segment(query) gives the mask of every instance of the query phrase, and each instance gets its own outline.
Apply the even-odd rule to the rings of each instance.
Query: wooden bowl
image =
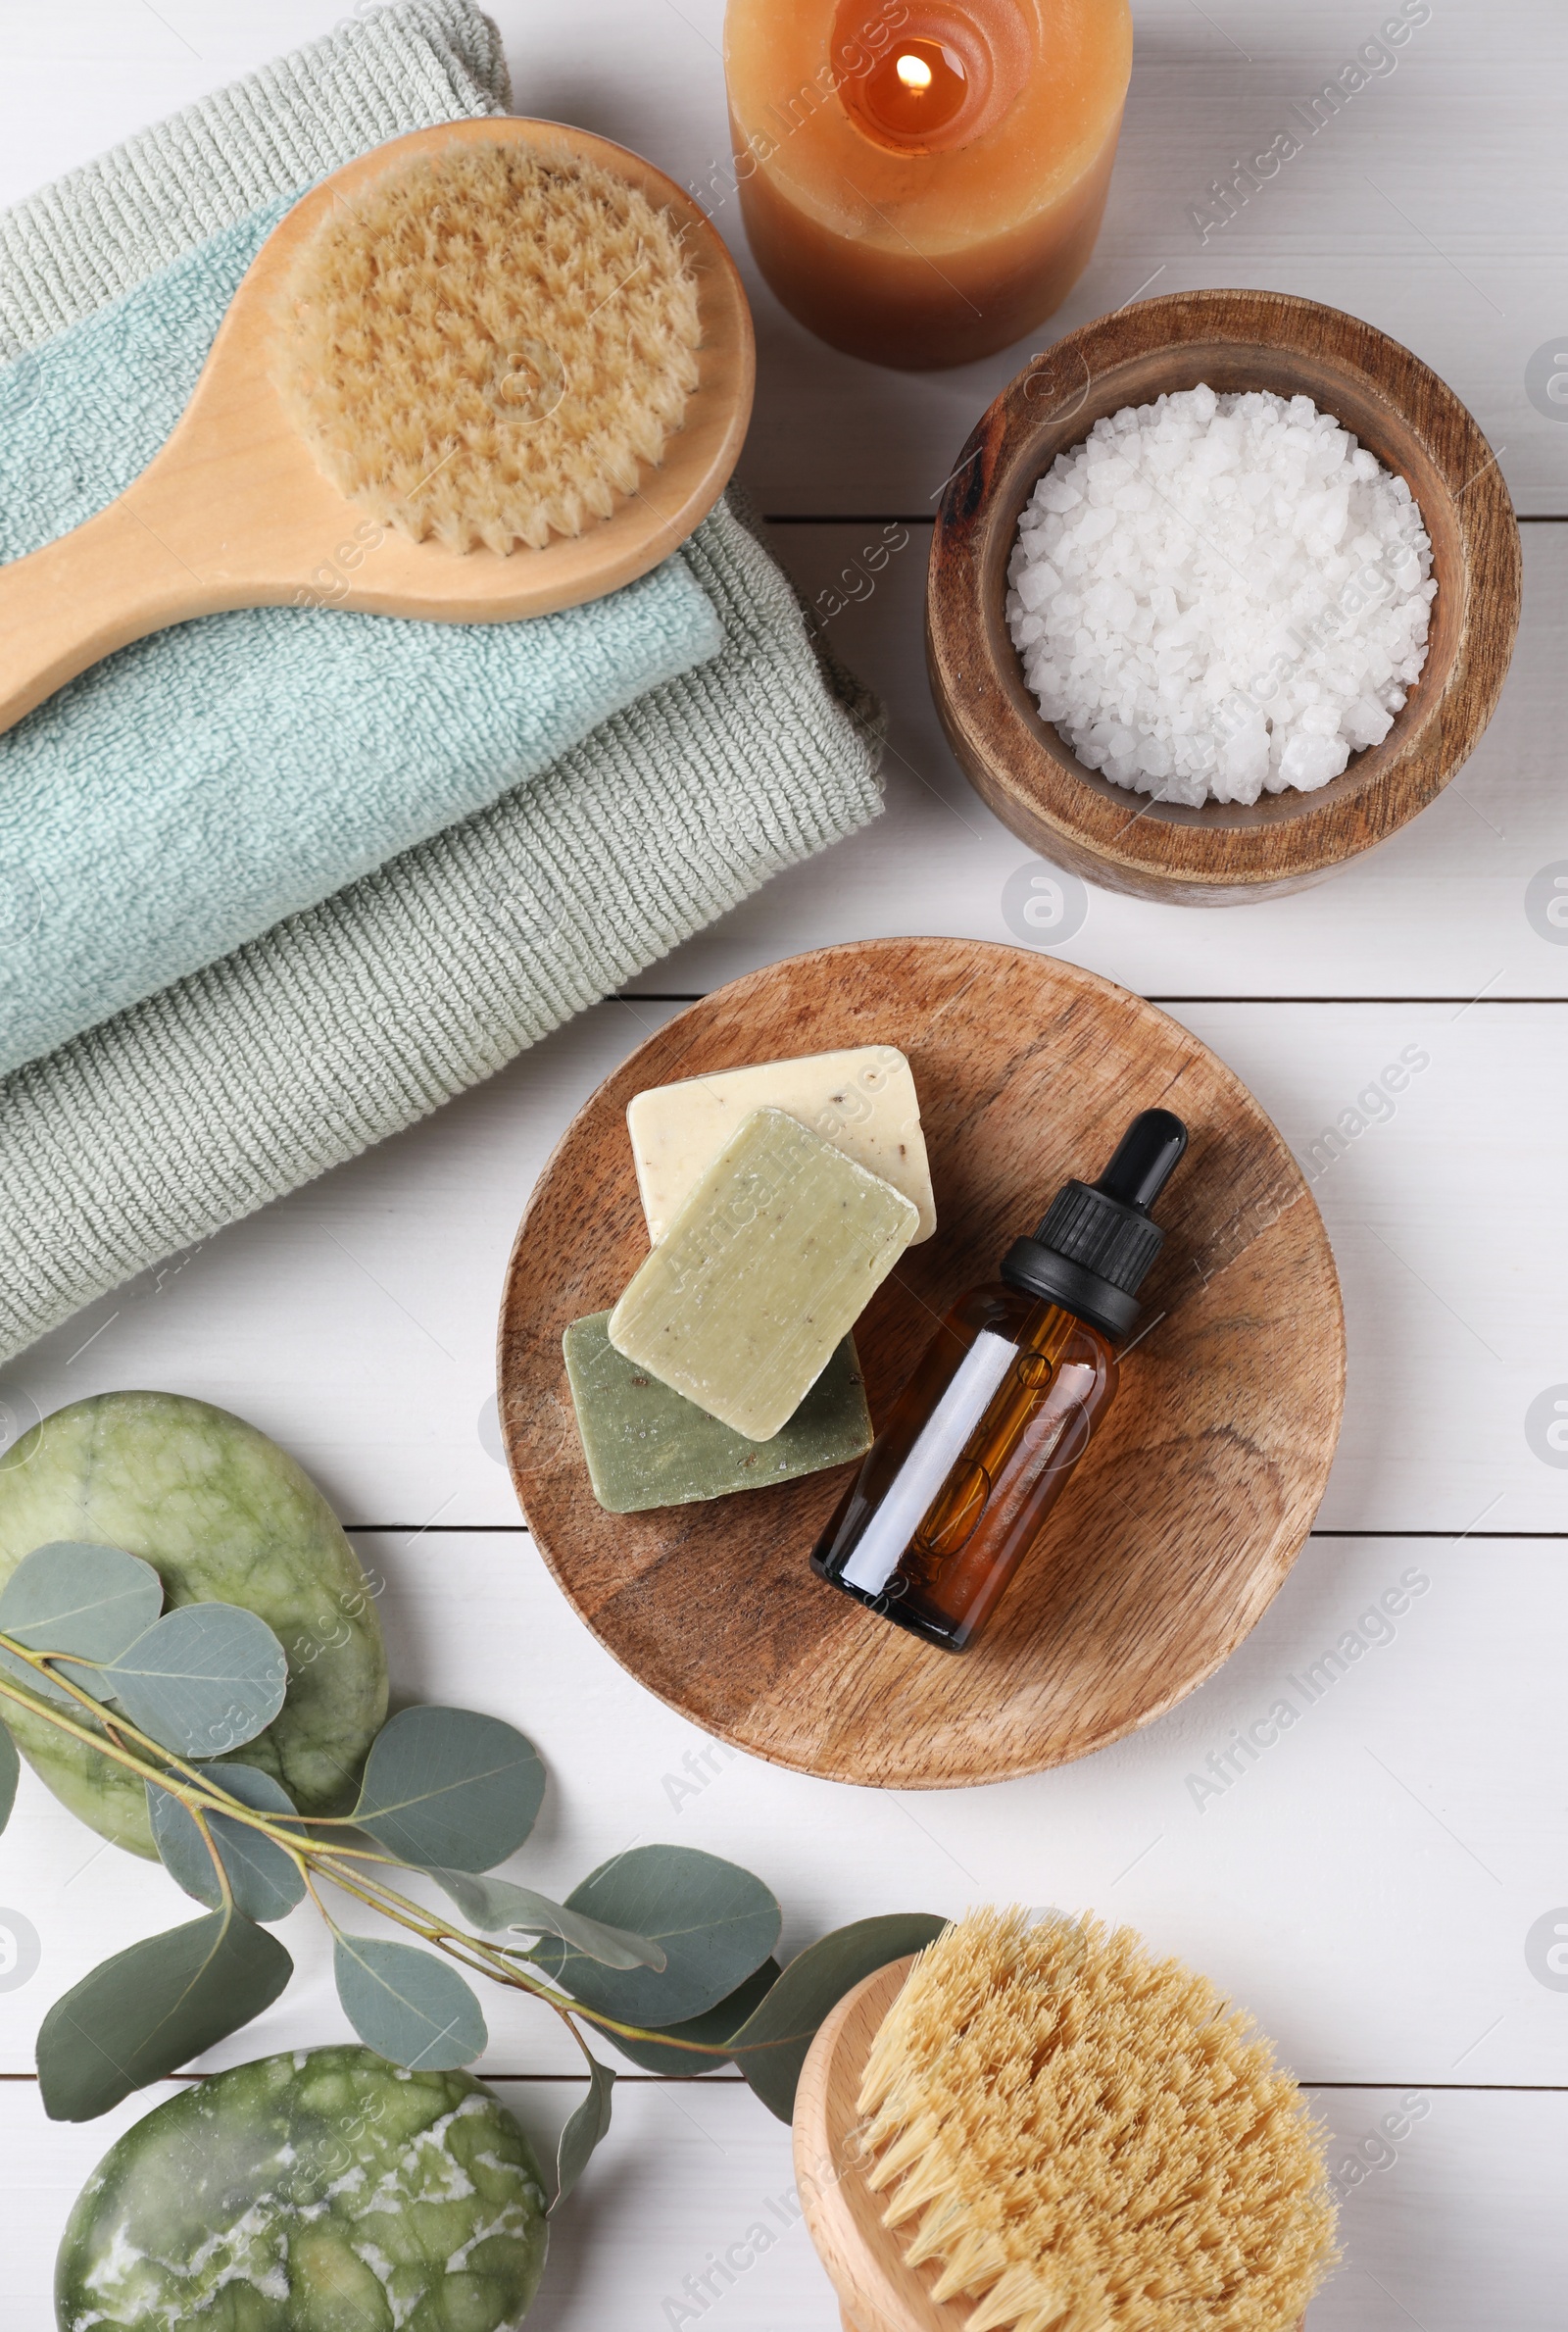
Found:
[[[1324,1489],[1343,1409],[1344,1340],[1339,1285],[1321,1218],[1286,1144],[1240,1081],[1199,1041],[1155,1008],[1067,962],[974,940],[887,939],[820,950],[757,971],[694,1005],[640,1047],[583,1107],[544,1169],[518,1230],[503,1293],[499,1352],[501,1422],[517,1493],[538,1548],[582,1618],[636,1678],[710,1733],[773,1762],[852,1782],[908,1788],[967,1785],[1036,1771],[1099,1749],[1160,1714],[1212,1672],[1261,1615],[1303,1542]],[[947,1306],[967,1287],[995,1279],[1001,1256],[1070,1175],[1098,1175],[1132,1115],[1152,1103],[1175,1109],[1191,1127],[1191,1149],[1158,1207],[1167,1236],[1117,1400],[984,1637],[961,1657],[924,1645],[814,1577],[808,1558],[847,1482],[844,1468],[706,1504],[613,1516],[594,1502],[572,1416],[560,1340],[570,1320],[612,1305],[649,1249],[623,1113],[639,1090],[721,1067],[876,1041],[906,1052],[920,1097],[939,1215],[935,1237],[906,1251],[855,1330],[874,1420],[883,1419]]]
[[[946,488],[934,532],[927,599],[927,660],[937,707],[955,752],[975,789],[1009,828],[1049,860],[1105,887],[1167,902],[1213,904],[1295,891],[1385,839],[1434,799],[1468,757],[1491,718],[1507,670],[1520,617],[1521,560],[1517,523],[1494,457],[1471,416],[1438,375],[1374,326],[1313,302],[1269,292],[1203,290],[1153,299],[1104,318],[1062,339],[1005,388],[983,416]],[[1004,621],[1005,571],[1022,510],[1040,475],[1102,417],[1202,382],[1219,392],[1254,389],[1311,396],[1411,486],[1431,540],[1438,590],[1425,668],[1383,744],[1354,755],[1344,773],[1317,791],[1265,795],[1254,805],[1162,805],[1091,771],[1037,711]]]
[[[930,2296],[938,2274],[933,2264],[910,2269],[902,2258],[901,2237],[881,2224],[884,2202],[865,2182],[858,2144],[858,2095],[873,2040],[914,1962],[906,1957],[875,1972],[847,1994],[818,2028],[800,2075],[793,2120],[793,2150],[797,2190],[812,2242],[841,2304],[843,2332],[965,2332],[973,2309],[969,2303],[938,2302]]]

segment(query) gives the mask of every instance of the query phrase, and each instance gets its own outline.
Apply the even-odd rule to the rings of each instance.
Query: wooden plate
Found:
[[[1318,1509],[1344,1404],[1344,1334],[1338,1279],[1322,1220],[1284,1141],[1243,1085],[1208,1050],[1160,1011],[1091,973],[1042,955],[968,940],[890,939],[820,950],[754,972],[690,1008],[636,1051],[582,1108],[543,1172],[516,1236],[504,1290],[499,1348],[501,1420],[518,1496],[540,1551],[581,1617],[638,1680],[709,1732],[765,1760],[849,1782],[908,1788],[967,1785],[1040,1770],[1101,1748],[1160,1714],[1212,1672],[1250,1629],[1284,1579]],[[962,1657],[923,1646],[814,1577],[808,1556],[847,1482],[848,1468],[704,1505],[614,1517],[593,1501],[572,1416],[560,1341],[569,1320],[612,1304],[648,1250],[623,1111],[640,1089],[724,1067],[871,1041],[898,1045],[909,1056],[922,1107],[940,1218],[934,1238],[908,1250],[856,1329],[874,1420],[881,1420],[950,1301],[984,1280],[1069,1175],[1095,1176],[1139,1108],[1172,1107],[1192,1128],[1191,1150],[1159,1205],[1167,1242],[1144,1293],[1146,1332],[1127,1363],[1118,1399],[984,1638]]]
[[[1507,672],[1520,617],[1522,564],[1517,523],[1493,452],[1467,409],[1437,374],[1376,327],[1318,303],[1267,291],[1198,290],[1141,302],[1066,335],[1000,393],[969,437],[938,510],[927,587],[927,653],[933,691],[948,737],[970,781],[1004,822],[1051,861],[1105,887],[1179,904],[1218,904],[1295,891],[1386,838],[1427,806],[1464,763],[1490,719]],[[1057,455],[1082,441],[1098,419],[1203,381],[1219,392],[1254,389],[1310,396],[1408,483],[1423,513],[1438,582],[1426,664],[1383,745],[1354,754],[1343,774],[1316,791],[1264,794],[1255,805],[1174,806],[1122,788],[1081,763],[1030,695],[1004,620],[1005,571],[1025,501]]]

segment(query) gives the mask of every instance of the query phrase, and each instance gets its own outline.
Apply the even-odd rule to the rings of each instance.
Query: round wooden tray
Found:
[[[1338,1278],[1321,1217],[1282,1138],[1240,1081],[1200,1043],[1155,1008],[1070,963],[972,940],[890,939],[820,950],[754,972],[690,1008],[638,1049],[582,1108],[545,1168],[518,1230],[504,1288],[499,1344],[500,1415],[517,1494],[539,1549],[581,1617],[638,1680],[710,1733],[782,1765],[856,1783],[909,1788],[966,1785],[1037,1771],[1097,1750],[1160,1714],[1211,1673],[1258,1619],[1306,1536],[1332,1463],[1344,1397],[1344,1333]],[[814,1577],[808,1557],[847,1482],[847,1468],[705,1505],[612,1516],[593,1501],[570,1409],[560,1339],[571,1319],[612,1305],[648,1250],[623,1111],[638,1090],[710,1070],[872,1041],[906,1051],[920,1094],[939,1215],[935,1237],[907,1251],[855,1330],[875,1421],[883,1417],[950,1301],[995,1272],[1011,1238],[1032,1228],[1064,1178],[1099,1174],[1130,1116],[1147,1105],[1172,1107],[1191,1126],[1191,1150],[1159,1205],[1167,1236],[1116,1403],[980,1644],[959,1658],[920,1644]]]

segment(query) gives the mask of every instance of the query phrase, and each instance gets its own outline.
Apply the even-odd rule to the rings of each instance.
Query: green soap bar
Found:
[[[751,1441],[768,1442],[781,1430],[920,1225],[913,1202],[782,1110],[761,1109],[748,1116],[698,1182],[610,1315],[609,1337],[616,1350]]]
[[[403,2072],[364,2048],[336,2046],[270,2058],[230,2068],[168,2099],[119,2139],[88,2179],[67,2224],[56,2266],[56,2322],[68,2332],[516,2332],[540,2282],[548,2239],[543,2181],[527,2140],[497,2097],[464,2071]]]
[[[793,1416],[765,1446],[742,1436],[616,1352],[609,1341],[608,1311],[576,1320],[565,1330],[563,1349],[594,1496],[609,1513],[629,1513],[710,1500],[808,1474],[860,1457],[872,1444],[872,1428],[853,1338],[844,1339]]]

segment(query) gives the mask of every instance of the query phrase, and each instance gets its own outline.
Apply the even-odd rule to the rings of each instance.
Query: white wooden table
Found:
[[[1431,1064],[1315,1184],[1344,1277],[1351,1358],[1347,1429],[1317,1531],[1265,1622],[1213,1681],[1148,1732],[1066,1770],[979,1792],[910,1796],[847,1790],[720,1754],[617,1669],[572,1616],[533,1554],[498,1455],[490,1368],[500,1271],[528,1187],[570,1113],[650,1025],[722,979],[816,943],[897,931],[1008,937],[1002,891],[1028,854],[971,796],[939,737],[921,670],[919,613],[932,500],[973,420],[1023,354],[924,380],[881,373],[817,346],[755,280],[761,393],[743,473],[778,526],[779,554],[813,592],[894,519],[913,537],[834,637],[893,707],[887,816],[859,838],[797,872],[437,1118],[106,1302],[14,1364],[6,1380],[42,1410],[110,1386],[175,1387],[240,1411],[295,1451],[332,1497],[379,1579],[397,1688],[507,1713],[538,1739],[554,1777],[529,1874],[557,1892],[633,1837],[692,1842],[757,1866],[786,1905],[786,1949],[865,1912],[994,1899],[1098,1907],[1212,1972],[1258,2014],[1360,2167],[1345,2208],[1346,2266],[1311,2310],[1312,2332],[1561,2332],[1568,2276],[1568,1972],[1553,1974],[1542,1921],[1568,1920],[1562,1667],[1568,1609],[1568,1221],[1563,1179],[1568,935],[1539,905],[1568,855],[1562,773],[1568,572],[1568,412],[1526,393],[1530,358],[1568,335],[1568,18],[1557,0],[1435,0],[1396,64],[1205,243],[1188,208],[1379,28],[1387,0],[1137,0],[1138,63],[1107,223],[1063,328],[1152,288],[1258,284],[1311,295],[1371,319],[1443,372],[1479,417],[1527,522],[1525,630],[1501,711],[1470,767],[1415,826],[1329,885],[1281,903],[1199,914],[1093,894],[1062,953],[1160,1001],[1244,1075],[1299,1153],[1412,1043]],[[718,2332],[830,2332],[832,2299],[795,2216],[786,2135],[738,2083],[625,2080],[611,2136],[561,2225],[532,2323],[542,2332],[632,2332],[697,2321],[684,2282],[771,2210],[781,2240],[718,2299],[699,2303]],[[11,2332],[47,2332],[52,2253],[72,2196],[102,2150],[151,2100],[82,2129],[45,2121],[30,2071],[43,2008],[104,1954],[178,1915],[163,1872],[99,1847],[27,1775],[0,1859],[0,1918],[38,1938],[37,1973],[0,1992],[0,2317]],[[340,17],[330,0],[0,0],[0,200],[7,200]],[[700,185],[726,149],[717,0],[502,0],[519,106],[605,130]],[[1427,1581],[1391,1640],[1371,1644],[1301,1722],[1221,1798],[1198,1805],[1186,1779],[1408,1572]],[[489,2072],[547,2140],[578,2092],[548,2020],[493,2004]],[[346,2036],[318,1933],[300,1912],[286,1931],[301,1971],[283,2001],[213,2060]],[[1406,2092],[1419,2113],[1391,2159],[1376,2125]],[[732,201],[716,219],[749,267]]]

